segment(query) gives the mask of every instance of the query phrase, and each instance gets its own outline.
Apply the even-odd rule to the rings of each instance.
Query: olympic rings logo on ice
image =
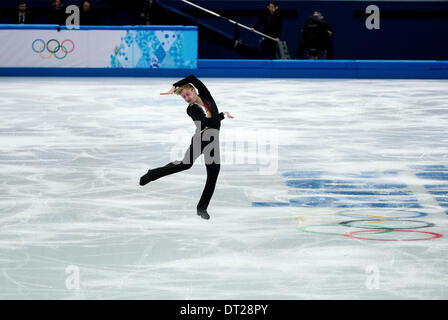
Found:
[[[363,213],[358,214],[352,213],[348,210],[336,213],[340,216],[344,216],[352,219],[340,222],[334,221],[311,221],[315,223],[302,225],[305,220],[312,220],[320,215],[314,213],[309,217],[298,217],[294,218],[301,223],[299,230],[303,232],[341,236],[359,240],[384,241],[416,241],[438,239],[444,236],[439,233],[416,230],[435,226],[435,224],[420,220],[413,220],[413,218],[419,218],[427,215],[426,213],[420,212],[401,210],[395,211],[400,214],[396,217],[376,215],[371,215]],[[402,233],[397,237],[382,237],[382,234],[386,234],[396,232]],[[341,232],[329,232],[321,229],[346,229]],[[402,217],[401,213],[415,213],[418,215],[407,217]],[[347,227],[362,229],[357,231],[346,230]],[[399,224],[399,226],[391,225],[391,223]],[[323,215],[334,216],[333,214],[325,214]],[[380,223],[385,223],[385,225],[380,225]],[[408,236],[403,236],[403,234],[408,234]],[[405,225],[401,225],[402,221]],[[372,236],[378,234],[380,236]]]
[[[32,43],[32,49],[35,53],[39,54],[40,57],[45,60],[50,59],[53,55],[57,59],[61,60],[67,57],[68,54],[73,52],[75,48],[75,45],[73,41],[69,39],[65,39],[61,44],[57,39],[51,39],[46,42],[41,39],[35,39]]]

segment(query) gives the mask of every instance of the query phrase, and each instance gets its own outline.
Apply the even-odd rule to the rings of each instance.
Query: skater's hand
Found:
[[[229,114],[231,113],[228,112],[225,112],[226,116],[230,119],[231,119],[235,118]]]
[[[168,95],[172,94],[176,91],[176,87],[172,86],[172,87],[168,92],[160,93],[160,95]]]

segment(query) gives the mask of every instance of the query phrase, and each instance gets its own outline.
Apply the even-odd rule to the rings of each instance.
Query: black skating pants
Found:
[[[162,177],[186,170],[190,169],[197,158],[203,153],[207,174],[206,183],[201,197],[197,205],[197,208],[206,210],[209,204],[215,189],[216,184],[220,169],[219,131],[215,129],[207,129],[201,134],[196,134],[192,137],[190,146],[185,153],[184,158],[180,161],[171,162],[164,166],[150,170],[151,181],[156,180]]]

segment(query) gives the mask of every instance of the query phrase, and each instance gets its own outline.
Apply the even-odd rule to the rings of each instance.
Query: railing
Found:
[[[181,0],[181,1],[190,5],[206,12],[210,14],[223,19],[231,23],[251,31],[271,40],[276,41],[278,41],[276,39],[270,36],[256,30],[251,30],[253,29],[243,24],[241,24],[233,20],[226,17],[222,16],[217,13],[202,7],[198,5],[187,0]]]

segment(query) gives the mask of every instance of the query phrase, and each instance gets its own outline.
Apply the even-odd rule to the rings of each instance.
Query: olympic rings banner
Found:
[[[197,69],[198,36],[196,27],[168,26],[90,27],[81,27],[77,30],[49,25],[2,25],[0,29],[0,39],[3,44],[0,48],[0,67],[29,67],[62,68],[150,68],[191,69]]]

